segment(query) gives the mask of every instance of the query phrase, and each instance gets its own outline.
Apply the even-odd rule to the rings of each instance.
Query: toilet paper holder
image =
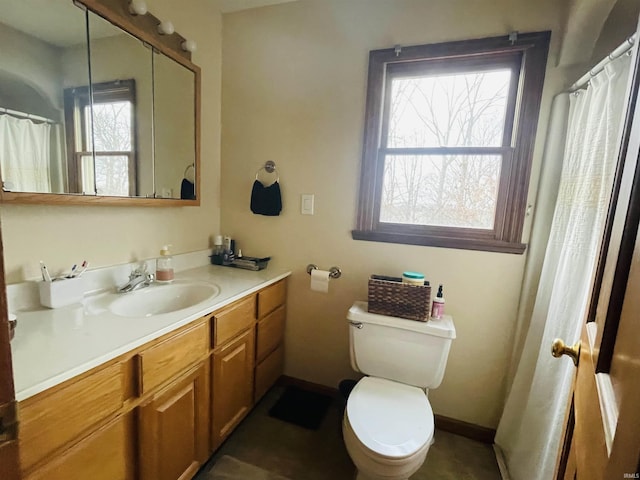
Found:
[[[334,266],[329,269],[330,275],[329,273],[330,278],[335,279],[336,279],[340,278],[342,273],[340,268]],[[310,276],[312,271],[313,270],[318,269],[318,266],[314,264],[310,264],[306,266],[306,271]]]

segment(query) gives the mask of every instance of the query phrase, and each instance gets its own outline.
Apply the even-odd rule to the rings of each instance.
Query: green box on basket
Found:
[[[402,278],[377,275],[372,275],[368,282],[368,311],[372,313],[426,322],[429,318],[430,308],[430,298],[431,288],[428,281],[424,281],[422,285],[403,283]]]

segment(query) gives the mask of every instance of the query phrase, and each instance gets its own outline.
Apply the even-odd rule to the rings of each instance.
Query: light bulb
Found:
[[[163,35],[169,35],[173,34],[175,30],[173,25],[172,22],[168,21],[162,21],[158,26],[158,32]]]
[[[147,12],[147,6],[145,1],[143,0],[131,0],[129,6],[129,12],[133,15],[145,15]]]
[[[181,46],[184,51],[187,51],[192,53],[196,51],[197,47],[197,45],[195,41],[191,40],[186,40],[182,42]]]

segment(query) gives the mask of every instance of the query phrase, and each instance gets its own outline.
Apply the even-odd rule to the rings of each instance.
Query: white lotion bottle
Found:
[[[169,248],[172,245],[165,245],[160,252],[160,257],[157,258],[156,263],[156,281],[160,283],[171,283],[174,279],[174,271],[172,261],[172,257]]]

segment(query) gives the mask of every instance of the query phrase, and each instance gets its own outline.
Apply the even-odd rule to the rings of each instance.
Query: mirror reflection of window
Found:
[[[136,196],[135,111],[135,80],[118,80],[93,85],[93,109],[89,102],[86,87],[71,89],[66,93],[66,106],[69,111],[66,119],[71,121],[73,127],[66,130],[72,134],[67,143],[73,146],[73,157],[69,161],[75,171],[69,175],[76,178],[75,188],[81,192],[107,196]]]

